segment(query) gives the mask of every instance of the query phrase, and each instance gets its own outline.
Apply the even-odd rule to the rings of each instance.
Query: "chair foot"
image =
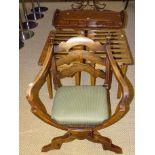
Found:
[[[105,150],[109,150],[119,154],[122,154],[123,152],[121,148],[122,147],[116,146],[118,145],[111,144],[111,146],[102,145],[103,149]]]
[[[73,141],[75,138],[69,133],[71,132],[67,132],[65,135],[58,137],[57,137],[53,139],[52,140],[50,144],[46,145],[43,147],[42,148],[42,152],[46,152],[54,149],[60,149],[62,144],[68,142]]]
[[[61,148],[61,144],[51,144],[53,143],[46,145],[43,147],[42,148],[42,152],[47,152],[54,149],[60,149]]]
[[[98,132],[94,132],[92,136],[88,138],[86,138],[90,141],[97,143],[101,143],[104,150],[109,150],[119,154],[122,154],[123,152],[121,148],[121,147],[118,146],[113,144],[112,143],[111,139],[108,138],[100,135]]]

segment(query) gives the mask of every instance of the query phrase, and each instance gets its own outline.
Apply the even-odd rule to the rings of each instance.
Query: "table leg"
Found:
[[[53,92],[52,88],[53,90],[52,85],[52,75],[50,71],[49,72],[46,79],[47,83],[48,90],[49,98],[51,98],[52,100],[53,96]]]
[[[125,64],[121,66],[120,67],[123,74],[124,75],[126,75],[128,65],[125,65]],[[119,99],[121,96],[121,90],[119,85],[118,85],[117,98]]]

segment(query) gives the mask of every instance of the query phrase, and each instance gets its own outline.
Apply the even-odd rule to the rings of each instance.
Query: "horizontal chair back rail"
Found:
[[[73,50],[70,52],[68,52],[68,55],[63,56],[58,59],[57,60],[55,56],[53,56],[52,61],[52,65],[53,81],[56,89],[61,86],[61,82],[60,79],[67,77],[71,77],[75,75],[77,72],[81,72],[84,71],[88,73],[95,78],[99,77],[105,79],[105,80],[104,84],[108,86],[108,88],[110,88],[111,78],[112,75],[109,61],[107,57],[106,58],[102,58],[98,56],[97,56],[92,52],[87,51],[83,50]],[[98,69],[95,68],[95,64],[99,64],[106,67],[105,71]],[[62,65],[67,65],[67,67],[62,67],[61,71],[59,71],[59,67],[64,66]]]

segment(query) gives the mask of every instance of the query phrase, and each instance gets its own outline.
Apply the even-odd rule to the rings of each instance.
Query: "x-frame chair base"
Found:
[[[122,153],[122,149],[120,147],[113,144],[112,143],[111,139],[108,138],[100,135],[100,133],[96,131],[92,132],[93,131],[83,131],[79,132],[75,131],[68,131],[67,133],[62,136],[58,137],[57,137],[53,139],[52,140],[50,144],[46,145],[42,148],[42,152],[46,152],[54,149],[60,149],[62,144],[65,143],[72,141],[76,139],[77,139],[81,140],[86,139],[92,142],[99,143],[101,144],[104,150],[109,150],[114,152],[120,154]]]

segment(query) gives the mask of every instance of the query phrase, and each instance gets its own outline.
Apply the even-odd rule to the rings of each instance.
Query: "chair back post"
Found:
[[[111,87],[112,78],[112,74],[111,65],[107,55],[106,53],[106,68],[105,73],[106,75],[104,83],[104,88],[105,86],[107,90],[108,88],[108,91]]]
[[[109,90],[111,88],[112,76],[112,70],[111,65],[108,55],[107,51],[108,53],[107,46],[110,46],[111,41],[109,36],[108,38],[107,36],[106,41],[105,46],[104,44],[106,51],[105,49],[106,53],[106,72],[105,70],[106,74],[106,77],[104,82],[104,86]]]
[[[60,79],[58,76],[59,76],[58,73],[56,63],[56,58],[53,54],[52,61],[52,66],[53,80],[55,90],[56,90],[60,87],[62,86]]]

